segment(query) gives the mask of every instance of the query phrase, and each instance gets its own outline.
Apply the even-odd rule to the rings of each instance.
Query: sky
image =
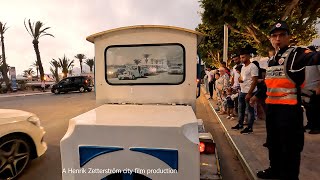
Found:
[[[195,29],[201,21],[199,10],[200,10],[198,0],[89,0],[29,0],[25,1],[19,0],[0,0],[1,7],[0,16],[0,21],[7,24],[8,29],[4,35],[7,63],[11,66],[16,67],[17,74],[22,74],[23,71],[31,67],[36,58],[32,42],[32,37],[29,35],[24,26],[24,19],[31,19],[31,21],[40,21],[45,23],[45,27],[52,27],[46,32],[54,35],[56,37],[44,36],[39,39],[39,47],[42,61],[45,73],[51,74],[49,62],[53,59],[63,58],[64,54],[68,59],[75,59],[75,64],[74,69],[79,69],[79,61],[73,57],[80,53],[85,54],[89,59],[94,57],[94,45],[84,39],[92,34],[114,28],[126,26],[150,24],[151,25],[168,25],[181,27],[191,29]],[[90,71],[87,65],[83,64],[84,70]]]
[[[11,66],[16,67],[17,74],[22,74],[23,71],[31,67],[36,58],[32,42],[32,37],[29,35],[24,26],[24,19],[30,19],[34,22],[39,21],[45,23],[45,27],[52,27],[46,32],[54,35],[56,37],[45,36],[39,39],[39,45],[41,58],[44,68],[46,74],[49,74],[50,62],[53,59],[63,58],[64,54],[68,59],[75,59],[74,71],[79,70],[79,61],[73,57],[80,53],[85,54],[89,59],[94,57],[94,45],[84,39],[92,34],[114,28],[126,26],[147,24],[152,25],[168,25],[181,27],[190,29],[194,29],[202,21],[199,13],[200,9],[198,0],[89,0],[0,0],[1,7],[0,14],[0,21],[7,24],[8,29],[4,35],[7,63]],[[84,71],[89,71],[88,65],[83,64]],[[320,39],[314,43],[320,44]]]

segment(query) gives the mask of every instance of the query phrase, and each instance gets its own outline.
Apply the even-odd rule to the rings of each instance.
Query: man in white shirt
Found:
[[[235,63],[234,67],[232,68],[231,75],[231,84],[233,89],[237,89],[240,86],[239,81],[240,80],[238,80],[240,76],[236,71],[236,67],[241,64],[240,58],[239,55],[235,54],[232,58],[232,59]]]
[[[241,90],[238,101],[239,105],[238,116],[239,120],[237,125],[233,127],[232,128],[232,129],[236,129],[238,130],[243,128],[243,124],[245,115],[245,111],[247,108],[248,112],[248,127],[241,131],[242,134],[246,134],[251,133],[253,132],[252,128],[255,117],[254,114],[254,108],[249,105],[249,101],[250,99],[257,90],[257,86],[256,88],[258,77],[258,71],[259,71],[256,65],[250,62],[250,51],[246,49],[241,49],[240,55],[240,59],[243,64],[241,71],[241,73],[239,79]]]

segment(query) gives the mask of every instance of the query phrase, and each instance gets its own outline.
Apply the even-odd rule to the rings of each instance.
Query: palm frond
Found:
[[[38,33],[40,34],[45,33],[47,32],[44,32],[52,27],[47,27],[45,28]]]
[[[33,36],[27,27],[25,20],[27,19],[24,20],[24,25],[28,33],[32,36]]]
[[[42,26],[43,24],[41,23],[43,22],[37,21],[35,27],[34,26],[36,39],[40,39],[39,38],[41,34],[39,33]]]
[[[50,60],[50,63],[53,67],[58,68],[60,67],[60,65],[58,61],[54,59],[53,58],[51,62]]]
[[[39,66],[37,60],[35,60],[32,64],[31,66],[34,67],[38,68],[37,67]]]
[[[47,33],[43,34],[42,33],[39,37],[40,39],[40,37],[48,35],[49,36],[54,37],[54,35]]]
[[[0,33],[3,34],[5,33],[8,28],[6,26],[7,23],[4,23],[4,25],[1,21],[0,23]]]
[[[55,71],[51,66],[50,68],[50,72],[54,75],[55,75]]]
[[[78,54],[74,57],[80,60],[81,58],[81,60],[86,58],[87,57],[83,54]]]
[[[29,18],[28,24],[29,22],[29,27],[33,37],[35,36],[35,34],[33,30],[34,24],[34,22],[31,26],[31,20]]]
[[[73,59],[68,65],[68,69],[73,65],[74,61]]]
[[[94,64],[94,60],[92,59],[88,59],[84,62],[89,66],[93,66]]]

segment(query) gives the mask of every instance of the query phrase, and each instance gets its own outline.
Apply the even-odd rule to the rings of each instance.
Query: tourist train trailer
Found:
[[[199,81],[196,82],[199,63],[197,63],[197,47],[203,37],[201,33],[183,28],[164,26],[148,25],[144,26],[134,26],[114,29],[98,33],[87,37],[88,41],[94,43],[96,64],[95,69],[95,80],[96,102],[98,107],[71,119],[66,133],[61,142],[62,176],[64,180],[90,180],[139,179],[169,180],[178,179],[188,180],[203,179],[220,179],[219,164],[215,144],[210,133],[206,132],[202,120],[197,119],[195,112],[196,99],[199,95]],[[161,64],[168,67],[173,64],[180,67],[178,72],[168,73],[169,67],[155,73],[135,78],[121,79],[111,75],[115,67],[122,68],[129,64],[152,66],[152,60],[161,59]],[[194,94],[198,89],[198,95]]]

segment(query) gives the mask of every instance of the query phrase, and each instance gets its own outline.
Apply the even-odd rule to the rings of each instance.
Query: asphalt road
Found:
[[[55,95],[53,94],[38,95],[22,97],[0,98],[0,108],[9,108],[23,110],[37,114],[41,120],[41,124],[46,130],[45,140],[48,145],[48,149],[46,153],[38,159],[32,161],[19,180],[57,180],[61,179],[61,175],[60,146],[59,148],[60,140],[64,135],[67,130],[69,119],[96,107],[95,103],[94,92],[88,93],[72,93]]]
[[[61,179],[61,167],[60,148],[59,146],[60,140],[64,135],[67,130],[69,119],[96,107],[94,93],[73,93],[56,95],[52,94],[36,95],[32,96],[0,98],[0,108],[8,108],[24,110],[37,114],[41,120],[41,124],[46,130],[45,140],[48,145],[48,151],[41,157],[32,161],[19,179],[24,180],[57,180]],[[239,162],[227,141],[219,124],[215,118],[204,96],[201,96],[197,101],[197,117],[203,119],[208,131],[210,131],[213,135],[217,144],[219,153],[223,179],[228,180],[247,180],[246,175]]]

